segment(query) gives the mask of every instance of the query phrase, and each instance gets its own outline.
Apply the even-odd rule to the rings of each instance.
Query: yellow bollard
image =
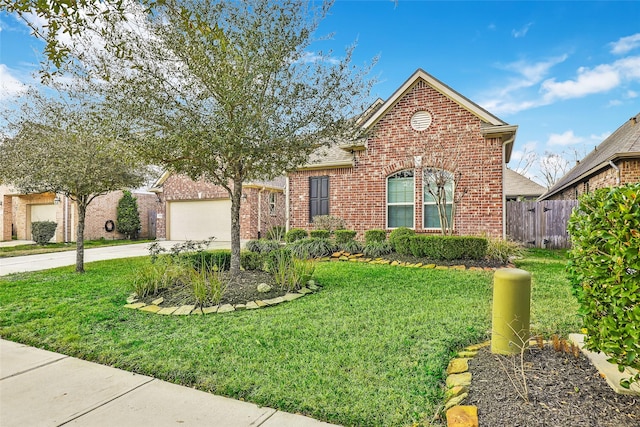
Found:
[[[501,354],[515,354],[520,353],[521,349],[528,346],[530,330],[530,311],[531,277],[530,273],[521,269],[505,268],[496,271],[494,275],[492,327],[491,349],[492,353]]]

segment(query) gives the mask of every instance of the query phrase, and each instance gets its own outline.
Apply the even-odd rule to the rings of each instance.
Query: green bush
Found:
[[[313,238],[317,238],[328,239],[332,236],[329,230],[313,230],[309,232],[310,237]]]
[[[386,241],[386,234],[385,230],[377,229],[366,230],[364,237],[365,237],[365,244],[367,244],[373,242],[382,242]]]
[[[287,247],[285,247],[269,253],[265,255],[265,267],[266,271],[273,273],[279,268],[292,263],[293,257],[293,252]]]
[[[398,254],[407,255],[411,254],[409,243],[409,238],[415,235],[415,231],[406,227],[401,227],[393,230],[390,234],[388,240],[392,247]]]
[[[308,234],[306,230],[298,228],[293,228],[288,231],[285,235],[285,241],[288,243],[292,243],[298,240],[303,239],[308,237]]]
[[[252,252],[261,253],[267,253],[280,248],[278,241],[265,239],[260,239],[258,240],[251,240],[247,241],[245,245],[245,249]]]
[[[240,254],[241,259],[240,261],[241,267],[248,271],[261,270],[264,268],[264,256],[262,253],[247,251],[242,251]]]
[[[640,370],[640,184],[630,184],[617,188],[604,188],[583,196],[569,221],[568,229],[572,242],[572,248],[568,253],[568,273],[575,293],[580,303],[580,310],[587,333],[585,340],[586,349],[605,352],[621,370],[628,366]],[[624,387],[629,387],[631,382],[640,381],[640,372],[634,376],[621,382]]]
[[[208,266],[212,268],[214,266],[220,271],[224,271],[229,270],[231,263],[231,251],[226,249],[218,249],[220,250],[207,251],[192,253],[184,253],[179,256],[198,270],[200,270],[204,267]]]
[[[288,246],[294,255],[299,259],[320,258],[328,256],[335,252],[336,247],[329,239],[311,238],[298,240]]]
[[[358,253],[362,253],[363,249],[363,245],[359,242],[354,240],[350,240],[346,242],[339,244],[336,245],[339,250],[349,253],[353,254]]]
[[[130,191],[125,190],[122,197],[118,203],[117,210],[116,227],[117,231],[125,235],[129,239],[137,239],[141,228],[141,224],[137,201],[132,195]]]
[[[320,230],[328,230],[331,234],[336,230],[345,228],[345,221],[339,217],[328,215],[318,215],[313,218],[314,228]]]
[[[409,245],[411,254],[417,257],[424,257],[436,260],[481,259],[486,256],[487,246],[487,239],[482,237],[464,236],[421,235],[409,237]]]
[[[350,241],[353,241],[358,232],[351,230],[340,229],[334,231],[334,235],[335,241],[338,246],[342,245]]]
[[[267,233],[267,234],[266,238],[270,240],[281,241],[284,239],[285,234],[286,230],[285,226],[273,226]]]
[[[57,223],[52,221],[37,221],[31,223],[32,238],[36,243],[40,245],[45,245],[54,237],[57,226]]]
[[[366,243],[363,249],[363,253],[366,257],[375,258],[382,257],[392,252],[393,250],[390,243],[386,241],[372,241],[367,243]]]
[[[511,258],[521,256],[523,255],[523,247],[517,242],[499,238],[488,238],[487,254],[487,258],[491,260],[496,260],[506,264]]]

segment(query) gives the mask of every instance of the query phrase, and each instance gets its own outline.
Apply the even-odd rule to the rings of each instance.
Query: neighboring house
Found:
[[[535,200],[541,196],[546,191],[545,187],[533,181],[521,174],[506,167],[504,176],[505,194],[506,201],[524,201]]]
[[[9,186],[0,186],[0,220],[2,224],[2,241],[10,240],[15,237],[19,240],[31,240],[31,223],[37,221],[53,221],[57,223],[57,227],[53,242],[71,242],[76,240],[77,220],[77,210],[75,202],[64,196],[52,193],[26,194],[17,191]],[[86,240],[104,239],[121,239],[126,237],[114,229],[109,231],[108,221],[117,222],[117,205],[122,195],[122,191],[115,191],[98,197],[91,202],[86,213],[84,236]],[[155,238],[155,212],[157,201],[156,195],[148,192],[132,191],[133,196],[137,199],[141,222],[140,238]]]
[[[337,143],[314,154],[308,163],[287,176],[288,228],[312,229],[315,215],[333,215],[345,220],[348,228],[358,231],[360,238],[367,229],[393,229],[404,225],[420,232],[440,232],[440,222],[434,200],[423,188],[423,183],[434,176],[434,168],[441,167],[459,178],[454,198],[461,198],[455,216],[455,234],[504,236],[504,194],[503,175],[513,147],[517,126],[508,124],[419,68],[387,101],[378,100],[359,120],[363,130],[369,132],[365,140],[354,143]]]
[[[566,174],[548,191],[540,197],[540,200],[577,199],[581,195],[600,188],[640,182],[640,113],[629,119]]]
[[[157,237],[161,239],[176,240],[202,240],[213,236],[218,241],[231,241],[231,201],[228,193],[224,188],[203,179],[195,181],[184,175],[165,172],[156,182],[150,191],[156,193],[159,201],[157,220]],[[284,179],[280,178],[269,182],[253,182],[244,184],[240,212],[240,239],[254,239],[266,236],[270,229],[275,226],[284,226]]]

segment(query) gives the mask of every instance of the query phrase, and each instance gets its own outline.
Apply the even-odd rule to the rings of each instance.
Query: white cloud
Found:
[[[561,134],[552,133],[549,137],[547,141],[547,145],[552,146],[560,145],[561,146],[573,145],[581,143],[586,140],[582,137],[576,136],[572,130],[569,130]]]
[[[4,100],[12,98],[17,96],[25,92],[29,88],[11,73],[13,72],[4,64],[0,64],[0,100]]]
[[[618,60],[611,64],[601,64],[591,69],[584,67],[580,67],[577,71],[577,76],[573,79],[558,82],[555,78],[549,79],[543,82],[541,86],[541,90],[544,98],[548,103],[560,99],[567,99],[583,97],[587,95],[606,92],[619,86],[623,81],[636,80],[640,80],[640,56],[633,56]]]
[[[305,63],[326,62],[335,65],[339,64],[340,62],[338,59],[331,57],[312,52],[304,52],[303,56],[296,62]]]
[[[640,47],[640,32],[630,36],[620,38],[618,41],[610,43],[611,49],[611,53],[616,54],[623,54],[627,53],[632,50]]]
[[[603,141],[611,135],[611,132],[605,132],[599,135],[593,134],[592,133],[589,137],[589,138],[592,142],[596,142],[599,143]]]
[[[639,96],[638,92],[632,90],[628,90],[626,94],[626,97],[630,99],[633,99],[638,97]]]
[[[531,21],[530,23],[528,23],[520,29],[518,30],[514,29],[512,30],[512,34],[514,38],[521,38],[525,36],[526,35],[533,24]]]

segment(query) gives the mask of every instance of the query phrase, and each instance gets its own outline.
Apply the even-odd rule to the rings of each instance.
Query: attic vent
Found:
[[[430,113],[426,111],[417,111],[411,118],[410,123],[412,128],[417,131],[423,131],[427,129],[430,125],[432,121],[432,117]]]

